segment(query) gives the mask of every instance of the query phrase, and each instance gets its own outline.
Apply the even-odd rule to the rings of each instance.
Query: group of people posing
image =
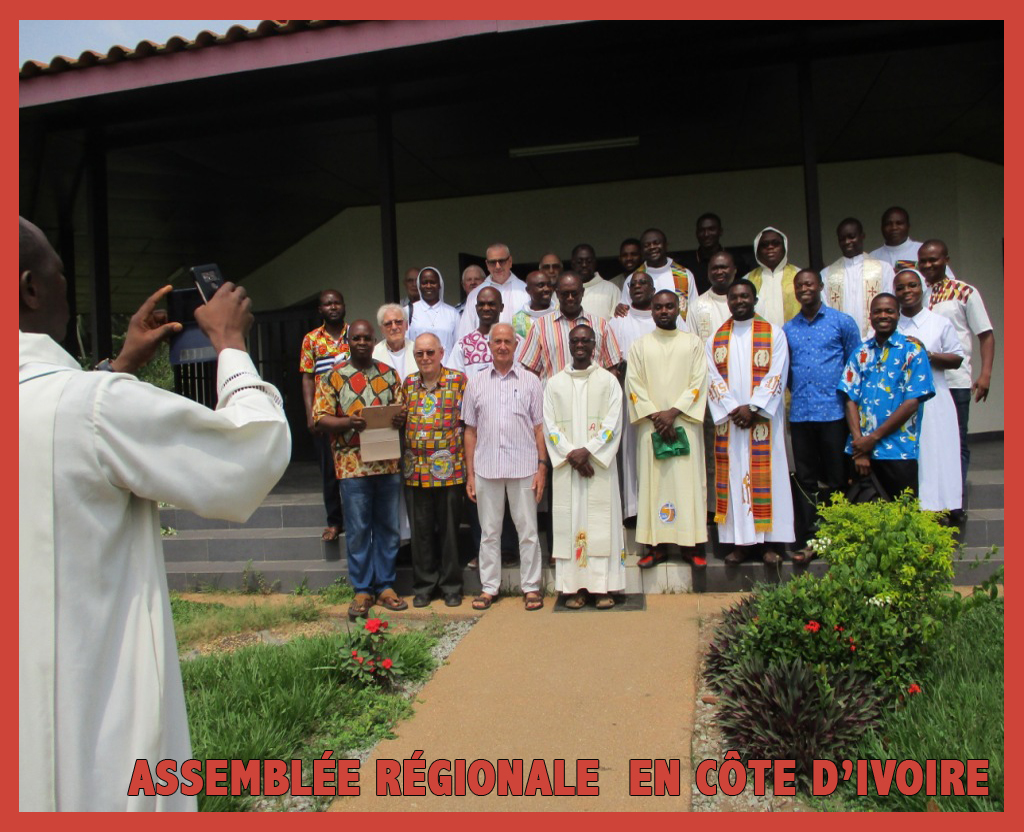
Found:
[[[730,566],[755,556],[776,565],[788,555],[799,565],[813,560],[817,505],[854,484],[857,494],[889,499],[910,488],[927,509],[961,520],[969,454],[966,438],[970,402],[987,398],[995,352],[993,331],[977,288],[954,278],[942,240],[912,241],[908,211],[893,206],[882,216],[883,245],[866,256],[863,224],[849,217],[836,228],[841,257],[820,272],[790,264],[788,237],[774,226],[759,232],[751,250],[723,248],[721,218],[706,213],[696,221],[697,248],[672,260],[664,232],[652,228],[620,245],[621,275],[608,279],[597,273],[597,254],[588,243],[574,247],[568,268],[551,252],[522,280],[513,273],[510,248],[500,242],[486,249],[486,270],[470,265],[461,276],[466,301],[454,307],[444,301],[444,278],[435,266],[409,270],[406,302],[379,307],[380,342],[368,320],[345,323],[345,300],[336,289],[320,293],[323,325],[305,336],[301,361],[308,426],[319,439],[328,519],[324,540],[338,539],[344,518],[350,580],[356,591],[349,615],[362,616],[375,603],[397,611],[407,606],[393,588],[400,539],[411,539],[415,606],[426,606],[439,595],[452,607],[463,602],[458,532],[467,499],[482,588],[473,608],[486,610],[498,596],[502,553],[518,535],[521,588],[527,610],[543,608],[538,508],[547,519],[556,586],[569,608],[612,608],[625,586],[624,519],[645,549],[637,564],[646,569],[666,560],[673,544],[696,569],[707,565],[701,549],[713,521]],[[402,404],[392,423],[402,434],[401,458],[367,461],[359,454],[363,407]],[[974,379],[972,335],[978,338],[981,370]]]

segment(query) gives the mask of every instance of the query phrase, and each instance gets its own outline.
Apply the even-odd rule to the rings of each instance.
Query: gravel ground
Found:
[[[334,797],[297,796],[288,794],[278,797],[262,797],[254,799],[249,807],[249,811],[266,812],[317,812],[326,810]],[[443,665],[461,640],[469,631],[476,622],[476,618],[461,620],[448,621],[431,652],[439,667]],[[363,764],[370,756],[377,745],[373,745],[362,749],[337,750],[332,759],[357,759]],[[397,690],[407,699],[413,699],[425,685],[429,678],[423,681],[401,685]],[[312,770],[308,774],[304,771],[304,781],[308,784],[312,782]]]
[[[724,795],[720,790],[715,796],[706,796],[692,784],[692,812],[790,812],[811,811],[795,797],[775,797],[769,784],[763,797],[753,793],[752,778],[748,774],[748,785],[743,792],[735,796]],[[705,681],[702,662],[701,673],[698,679],[691,750],[694,773],[702,760],[715,759],[720,766],[730,748],[726,747],[716,719],[716,707],[717,697]],[[700,647],[704,654],[720,619],[719,615],[700,620]],[[717,785],[717,770],[709,773],[707,780],[710,785]]]

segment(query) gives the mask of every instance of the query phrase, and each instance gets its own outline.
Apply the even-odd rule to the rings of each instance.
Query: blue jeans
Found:
[[[395,565],[400,540],[398,515],[400,484],[400,474],[386,474],[363,477],[348,478],[338,481],[345,520],[345,533],[349,579],[356,592],[376,594],[393,586],[396,574]]]
[[[963,507],[967,509],[967,475],[970,457],[970,451],[967,438],[968,430],[969,411],[971,400],[971,388],[949,388],[955,405],[960,435]]]

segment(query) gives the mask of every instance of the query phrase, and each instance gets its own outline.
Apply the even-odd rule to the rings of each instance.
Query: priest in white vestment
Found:
[[[954,328],[948,319],[923,307],[925,279],[918,270],[903,270],[896,277],[894,288],[902,310],[897,331],[920,342],[927,352],[936,395],[923,406],[919,431],[918,481],[921,508],[930,511],[959,511],[962,507],[962,481],[958,474],[960,462],[960,436],[955,405],[945,377],[945,370],[960,368],[965,352]]]
[[[609,320],[613,317],[620,298],[621,288],[611,281],[604,278],[597,270],[597,256],[593,246],[582,242],[573,249],[569,266],[580,278],[583,283],[584,294],[582,304],[585,311]]]
[[[887,262],[896,272],[917,267],[919,259],[919,250],[922,243],[910,238],[910,221],[908,212],[902,207],[894,206],[887,209],[882,216],[881,231],[885,243],[880,247],[870,252],[870,257]],[[946,272],[951,279],[956,279],[951,269],[947,266]]]
[[[762,557],[767,564],[781,563],[784,542],[794,542],[794,518],[785,443],[785,416],[782,401],[788,370],[788,348],[783,330],[754,314],[758,294],[750,282],[742,278],[732,284],[727,295],[732,316],[706,345],[709,382],[708,405],[716,427],[715,447],[716,471],[716,518],[720,543],[736,544],[725,560],[731,566],[746,560],[755,544],[767,544]]]
[[[477,296],[482,288],[492,286],[500,292],[503,304],[499,323],[511,323],[513,315],[530,301],[525,282],[512,272],[513,258],[507,245],[498,242],[486,249],[485,262],[489,276],[469,293],[456,332],[456,341],[476,330],[479,325],[476,307]]]
[[[552,555],[555,561],[555,590],[568,596],[564,604],[570,609],[580,609],[586,602],[586,593],[593,594],[599,610],[614,607],[614,600],[607,594],[625,591],[625,558],[621,509],[615,458],[621,437],[622,403],[619,383],[614,375],[592,363],[597,336],[589,325],[578,325],[568,333],[572,364],[550,378],[545,388],[543,408],[546,444],[553,468],[552,497],[553,531]]]
[[[705,345],[731,315],[727,299],[728,289],[736,278],[737,270],[733,254],[725,249],[712,255],[708,262],[708,277],[711,287],[699,296],[688,321],[691,331],[698,335]],[[707,507],[709,519],[713,517],[715,508],[714,424],[709,410],[706,410],[704,420],[705,466]]]
[[[639,338],[653,331],[655,327],[651,309],[654,293],[653,279],[649,274],[642,272],[636,274],[630,285],[631,304],[627,316],[609,319],[608,326],[612,331],[623,355],[627,356],[632,345]],[[627,418],[624,424],[619,456],[621,460],[622,480],[623,516],[628,519],[637,515],[638,482],[637,475],[637,428]],[[622,395],[625,402],[625,389]]]
[[[163,556],[158,500],[205,516],[245,522],[277,481],[290,459],[290,438],[279,392],[261,380],[245,350],[244,337],[253,321],[245,291],[227,282],[195,316],[218,352],[216,411],[128,376],[149,360],[159,343],[181,325],[167,323],[153,310],[170,286],[153,295],[132,319],[121,355],[89,373],[59,345],[69,319],[62,262],[36,227],[19,218],[19,810],[28,811],[196,810],[195,796],[127,794],[137,759],[146,761],[153,775],[159,760],[174,760],[178,769],[192,754]]]
[[[651,547],[638,563],[641,568],[649,568],[667,559],[665,544],[675,544],[692,551],[683,553],[697,567],[705,566],[707,561],[692,547],[707,541],[703,433],[702,429],[707,389],[707,369],[703,346],[696,334],[677,329],[679,300],[675,292],[663,290],[655,293],[652,309],[656,329],[633,343],[627,358],[626,381],[630,420],[637,428],[637,455],[639,488],[636,540]],[[654,436],[656,432],[666,446],[667,456],[657,459]]]
[[[893,269],[887,262],[864,255],[865,234],[861,222],[854,218],[846,218],[837,227],[838,244],[843,256],[828,266],[822,273],[824,288],[822,299],[827,306],[850,315],[857,323],[861,339],[866,339],[871,331],[869,311],[871,300],[879,293],[892,293]]]

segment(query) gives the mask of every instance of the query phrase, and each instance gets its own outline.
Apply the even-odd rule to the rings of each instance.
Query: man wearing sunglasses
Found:
[[[489,275],[481,284],[468,295],[463,314],[456,333],[456,341],[477,328],[479,324],[476,309],[477,294],[485,287],[492,286],[501,293],[503,302],[502,323],[511,323],[512,315],[531,301],[526,291],[526,283],[512,272],[513,259],[508,246],[502,243],[494,243],[486,249],[485,262]]]

